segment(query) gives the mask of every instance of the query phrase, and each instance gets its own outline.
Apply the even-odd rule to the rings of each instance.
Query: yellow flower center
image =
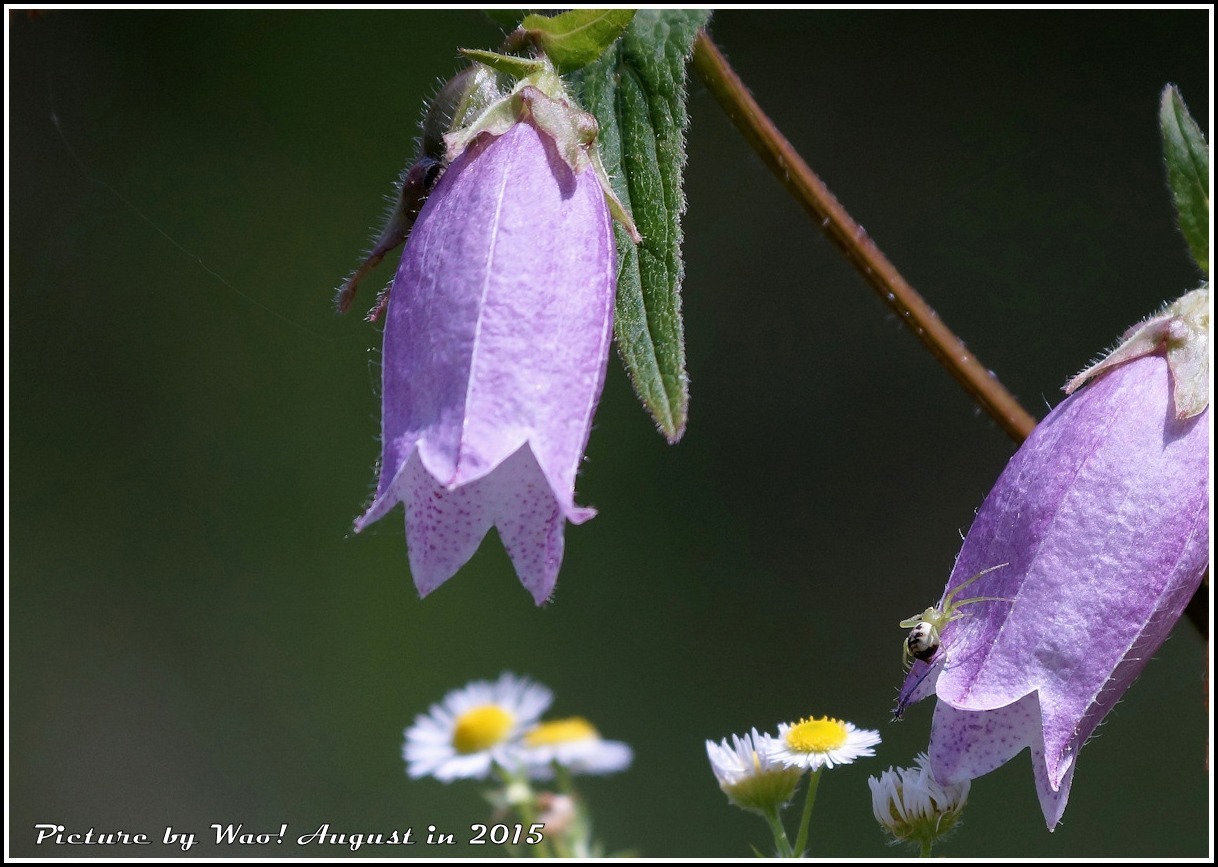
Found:
[[[583,717],[572,717],[564,719],[548,721],[540,724],[527,733],[524,738],[525,745],[535,747],[599,738],[599,732]]]
[[[847,742],[848,732],[844,723],[838,720],[825,717],[820,719],[810,718],[802,719],[788,730],[786,737],[786,743],[792,750],[809,753],[824,753],[842,746]]]
[[[514,722],[514,718],[512,714],[498,705],[486,705],[471,709],[463,714],[457,719],[452,740],[453,747],[461,754],[468,754],[486,750],[505,739]]]

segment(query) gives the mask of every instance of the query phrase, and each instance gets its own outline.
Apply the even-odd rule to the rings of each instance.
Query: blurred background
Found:
[[[372,491],[379,433],[378,328],[332,311],[331,294],[365,247],[412,146],[424,100],[459,67],[457,46],[494,48],[501,32],[480,13],[471,12],[10,12],[10,850],[16,856],[173,856],[167,847],[115,850],[33,846],[35,823],[161,834],[166,825],[201,836],[192,856],[349,856],[345,849],[213,847],[209,825],[242,822],[246,831],[364,833],[430,825],[457,832],[489,817],[476,785],[407,779],[400,755],[403,728],[451,689],[510,669],[552,687],[555,715],[581,715],[637,752],[630,772],[583,784],[602,840],[646,856],[745,856],[769,843],[764,823],[727,805],[707,765],[703,741],[816,713],[882,731],[878,757],[828,772],[821,786],[810,847],[815,856],[890,856],[872,816],[866,778],[926,748],[932,703],[888,722],[901,674],[901,621],[939,598],[962,535],[1015,445],[969,401],[780,188],[697,80],[690,81],[684,300],[692,397],[688,434],[673,448],[655,433],[614,356],[577,494],[599,517],[572,528],[554,603],[538,610],[518,583],[495,532],[452,582],[421,602],[408,575],[400,511],[359,538],[349,528]],[[766,110],[910,281],[1038,418],[1061,399],[1060,385],[1134,321],[1198,283],[1166,191],[1156,113],[1161,87],[1174,81],[1208,136],[1210,95],[1208,12],[721,12],[711,31]],[[1045,831],[1026,753],[975,784],[962,831],[941,853],[960,856],[1205,856],[1208,842],[1206,642],[1183,622],[1083,753],[1062,826]],[[488,848],[363,848],[357,856],[499,855]],[[387,261],[361,291],[364,306],[395,268]]]

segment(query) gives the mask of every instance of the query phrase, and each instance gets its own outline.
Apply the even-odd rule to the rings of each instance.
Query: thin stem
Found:
[[[526,777],[511,773],[507,769],[497,765],[496,772],[503,784],[503,792],[506,794],[516,786],[523,786],[527,791],[527,797],[521,798],[510,805],[517,813],[526,828],[533,825],[537,817],[536,806],[536,795]],[[548,837],[544,837],[537,845],[526,845],[526,852],[530,857],[547,858],[551,857],[551,843]],[[510,855],[517,856],[519,846],[505,842],[504,847]]]
[[[810,826],[810,819],[812,814],[821,773],[824,768],[820,768],[810,774],[806,798],[794,849],[797,856],[802,857],[806,849]]]
[[[1023,442],[1037,422],[961,342],[889,261],[857,222],[856,223],[763,111],[704,30],[696,38],[692,64],[730,118],[776,176],[814,218],[884,300],[983,409],[1017,442]]]
[[[530,790],[530,797],[522,803],[515,806],[525,828],[531,828],[537,817],[535,802],[535,796]],[[544,836],[536,845],[526,846],[526,850],[531,857],[540,858],[551,858],[551,847],[555,847],[559,844],[559,840],[553,840]]]
[[[555,778],[560,792],[573,797],[575,793],[571,772],[563,764],[556,760],[550,764],[555,774]]]
[[[1208,600],[1209,569],[1207,569],[1203,581],[1185,609],[1185,614],[1189,621],[1201,636],[1210,636],[1210,622]]]
[[[556,760],[550,764],[554,771],[558,791],[564,796],[571,798],[580,817],[579,821],[573,822],[571,827],[584,827],[583,814],[584,806],[575,793],[572,777],[567,768]],[[572,848],[568,836],[569,828],[550,840],[555,856],[559,858],[571,858],[576,857],[576,852]]]
[[[789,858],[794,856],[777,808],[771,808],[762,813],[770,826],[774,839],[777,856],[781,858]]]
[[[919,858],[927,858],[931,857],[932,849],[932,840],[928,837],[920,840],[920,851]]]

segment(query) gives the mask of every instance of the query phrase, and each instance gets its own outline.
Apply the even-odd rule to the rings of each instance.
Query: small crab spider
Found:
[[[900,627],[911,629],[903,645],[903,661],[906,671],[911,668],[915,659],[929,663],[941,646],[941,632],[948,624],[965,616],[958,610],[968,604],[984,601],[1014,601],[997,597],[975,597],[953,602],[953,598],[963,589],[989,573],[1009,565],[1004,563],[981,571],[957,586],[944,597],[942,607],[929,607],[919,615],[900,621]]]

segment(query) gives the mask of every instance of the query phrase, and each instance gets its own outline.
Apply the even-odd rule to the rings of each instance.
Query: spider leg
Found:
[[[948,592],[943,601],[942,610],[947,611],[954,607],[953,602],[954,597],[961,591],[987,574],[1010,565],[1009,563],[1003,563],[981,571],[976,574]],[[956,603],[957,606],[965,603]]]

